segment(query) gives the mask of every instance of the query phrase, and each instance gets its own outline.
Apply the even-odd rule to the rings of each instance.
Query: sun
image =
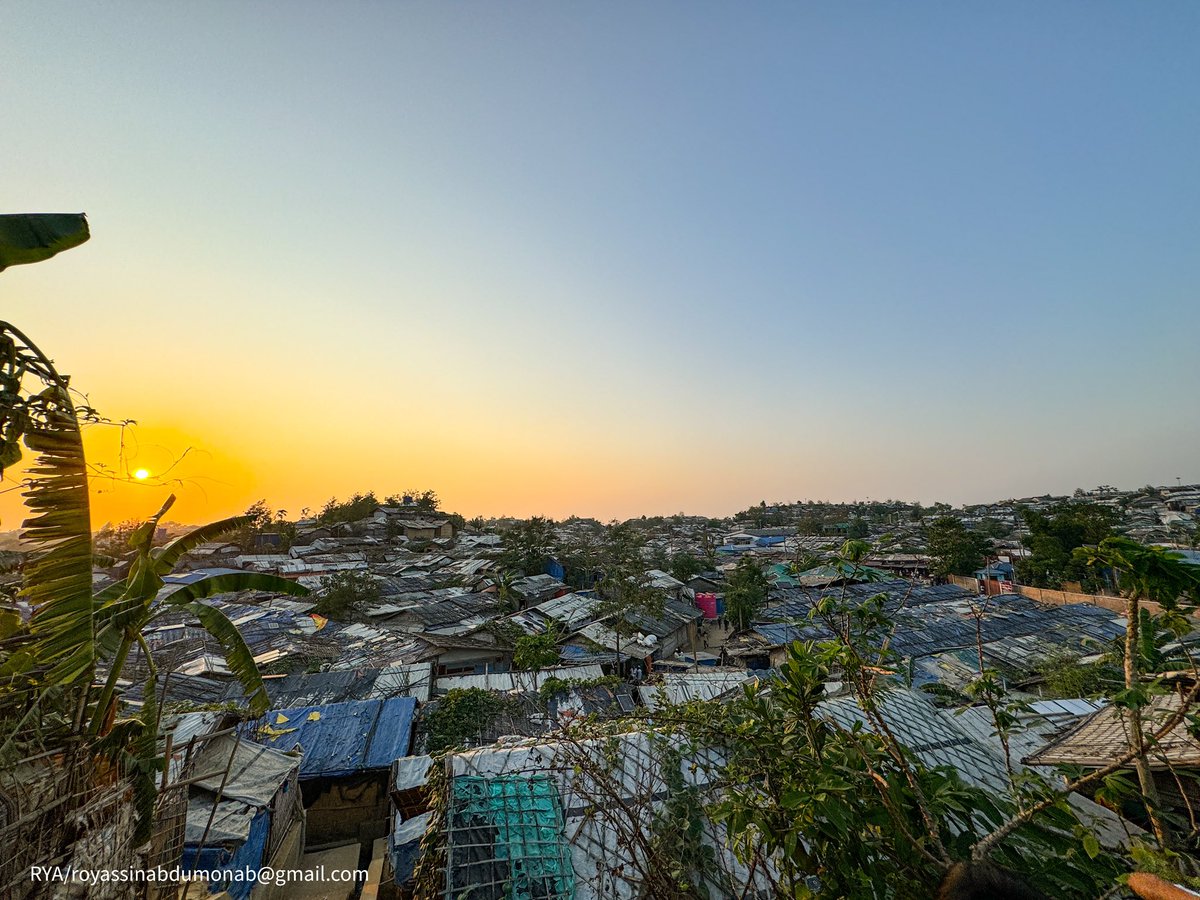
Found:
[[[135,479],[139,480],[143,480],[147,479],[150,475],[149,471],[143,468],[138,468],[133,474]]]

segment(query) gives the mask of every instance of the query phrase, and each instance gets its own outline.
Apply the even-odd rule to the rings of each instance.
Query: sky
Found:
[[[89,430],[90,459],[119,473],[147,470],[146,484],[97,479],[94,523],[150,515],[173,490],[176,520],[198,522],[237,512],[261,497],[293,514],[356,491],[434,488],[447,508],[471,515],[726,515],[760,500],[897,498],[962,503],[1092,487],[1200,481],[1197,338],[1200,328],[1200,5],[1192,3],[368,3],[17,3],[0,12],[0,212],[86,211],[93,239],[53,260],[0,273],[0,315],[33,338],[106,416],[139,424]],[[0,495],[0,528],[14,528],[22,512],[14,492]]]

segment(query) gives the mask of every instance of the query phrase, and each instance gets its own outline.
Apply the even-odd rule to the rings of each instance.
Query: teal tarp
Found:
[[[557,787],[551,777],[510,775],[493,777],[463,776],[453,779],[449,817],[449,895],[496,900],[569,900],[575,896],[573,871],[569,849],[564,838],[563,815]]]

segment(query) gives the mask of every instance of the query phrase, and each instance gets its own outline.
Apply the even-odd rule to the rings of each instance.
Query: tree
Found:
[[[606,527],[601,549],[603,577],[597,586],[599,600],[594,612],[616,636],[616,654],[620,662],[620,639],[630,637],[638,631],[637,619],[648,616],[661,616],[665,601],[664,594],[652,586],[645,572],[642,556],[644,537],[627,522],[613,523]]]
[[[927,548],[932,558],[931,573],[937,576],[956,575],[970,575],[983,566],[986,556],[991,550],[991,542],[983,535],[970,530],[958,519],[952,516],[942,516],[930,524],[926,529]]]
[[[677,553],[672,557],[670,565],[670,572],[675,579],[685,582],[705,571],[705,563],[689,552],[682,551]]]
[[[293,582],[257,573],[223,573],[166,589],[165,579],[186,551],[244,525],[243,518],[226,519],[195,530],[161,547],[152,546],[155,530],[174,500],[171,496],[157,514],[137,528],[128,540],[134,554],[127,577],[94,594],[92,588],[93,550],[88,493],[88,469],[81,438],[81,423],[101,420],[88,406],[76,410],[68,383],[42,351],[13,326],[0,321],[0,472],[20,461],[26,449],[36,456],[23,490],[28,517],[22,539],[33,548],[24,567],[22,594],[33,610],[29,623],[0,611],[0,670],[5,673],[5,690],[0,696],[0,756],[74,744],[97,755],[104,754],[123,772],[136,778],[140,837],[148,837],[158,765],[155,757],[158,723],[154,663],[141,633],[155,618],[170,611],[186,610],[223,648],[230,671],[240,682],[256,715],[266,710],[267,696],[252,655],[236,628],[217,608],[197,601],[214,593],[254,588],[304,595],[308,591]],[[114,726],[117,683],[133,646],[141,649],[150,674],[140,717]],[[104,667],[108,673],[99,692],[91,687]]]
[[[1088,568],[1073,557],[1074,550],[1083,546],[1096,545],[1113,533],[1112,529],[1118,519],[1118,512],[1107,506],[1086,502],[1067,502],[1059,505],[1048,515],[1037,510],[1021,509],[1021,515],[1030,533],[1025,545],[1030,553],[1016,562],[1016,569],[1021,582],[1035,586],[1057,588],[1066,580],[1085,582],[1085,587],[1098,590],[1103,584],[1098,576],[1090,578]]]
[[[725,603],[726,615],[738,630],[747,628],[765,605],[769,591],[769,583],[758,561],[748,554],[743,554],[728,582],[725,593]]]
[[[1183,561],[1183,556],[1160,547],[1145,546],[1124,537],[1106,537],[1093,549],[1080,547],[1073,552],[1074,562],[1090,567],[1107,569],[1113,573],[1121,593],[1126,597],[1126,639],[1124,651],[1125,696],[1120,704],[1126,707],[1126,715],[1132,748],[1137,752],[1134,763],[1150,822],[1161,847],[1169,850],[1173,844],[1168,824],[1161,812],[1158,791],[1145,754],[1146,746],[1140,709],[1151,700],[1141,684],[1139,663],[1145,636],[1138,632],[1151,623],[1144,623],[1139,603],[1144,600],[1161,604],[1173,618],[1178,638],[1191,631],[1191,623],[1177,612],[1180,602],[1188,602],[1193,608],[1200,599],[1200,569]]]
[[[554,666],[559,662],[558,633],[551,629],[540,634],[532,635],[524,635],[516,639],[514,643],[513,665],[515,669],[525,671],[535,671]]]
[[[322,579],[317,601],[316,612],[321,615],[336,620],[344,620],[350,615],[379,602],[381,595],[380,583],[366,571],[345,570],[326,576]]]
[[[600,561],[603,553],[602,543],[594,532],[588,529],[580,530],[576,528],[567,539],[554,545],[552,553],[564,568],[563,580],[576,589],[585,590],[593,587],[599,576]]]
[[[278,549],[287,550],[295,540],[296,532],[296,525],[286,520],[286,510],[273,510],[263,498],[248,506],[244,514],[248,521],[232,535],[233,540],[244,550],[250,552],[259,548],[259,535],[272,534],[278,535]]]
[[[324,525],[343,524],[357,522],[368,517],[380,504],[372,490],[365,493],[355,493],[346,501],[340,502],[335,498],[331,498],[322,509],[318,516],[318,521]]]
[[[515,524],[502,534],[500,562],[504,568],[530,575],[542,574],[554,550],[556,538],[552,520],[536,515],[529,520]]]
[[[388,506],[397,506],[413,505],[419,513],[431,514],[437,512],[440,506],[440,500],[435,490],[420,490],[410,489],[402,495],[391,495],[386,497],[384,503]]]
[[[93,539],[93,552],[98,557],[109,557],[115,559],[122,558],[131,552],[130,541],[141,523],[133,519],[123,521],[115,525],[107,523],[96,533]]]
[[[976,526],[975,530],[986,537],[995,540],[999,540],[1008,536],[1012,529],[1008,525],[993,517],[983,517]]]

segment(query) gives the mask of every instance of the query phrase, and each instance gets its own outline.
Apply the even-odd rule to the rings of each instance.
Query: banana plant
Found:
[[[251,711],[259,715],[266,709],[267,696],[252,655],[235,626],[218,609],[199,601],[218,593],[255,588],[302,596],[308,591],[296,583],[275,576],[245,572],[215,574],[164,592],[165,580],[188,550],[247,524],[247,516],[229,518],[198,528],[158,549],[152,546],[154,533],[174,497],[132,535],[130,545],[134,553],[127,577],[94,595],[92,585],[93,556],[88,493],[88,472],[79,423],[99,420],[94,410],[75,407],[67,378],[58,373],[51,360],[15,327],[0,321],[0,472],[22,460],[23,448],[37,454],[26,474],[24,500],[31,514],[24,524],[23,540],[34,547],[25,566],[22,594],[33,610],[25,643],[0,661],[0,676],[23,680],[35,693],[13,735],[36,716],[41,699],[49,693],[68,697],[72,731],[102,735],[114,717],[117,682],[133,645],[144,645],[142,630],[159,615],[185,607],[223,648],[230,669],[246,691]],[[97,667],[107,665],[108,675],[97,700],[90,702]]]
[[[0,670],[15,697],[34,695],[14,733],[39,714],[39,705],[49,689],[68,705],[66,713],[76,729],[83,722],[88,686],[95,669],[96,656],[88,475],[79,422],[96,419],[94,411],[75,407],[67,378],[59,374],[50,359],[18,329],[0,321],[0,475],[22,459],[23,447],[37,455],[25,474],[24,497],[29,516],[24,522],[23,540],[33,548],[23,568],[24,583],[21,593],[33,610],[27,634],[13,636],[17,644],[0,662]]]
[[[94,709],[89,730],[93,734],[101,733],[113,715],[116,684],[133,645],[139,645],[153,672],[152,657],[141,633],[156,617],[185,608],[222,647],[228,667],[244,688],[251,712],[257,716],[266,711],[269,701],[252,653],[235,626],[218,608],[200,602],[203,598],[225,592],[256,589],[296,595],[307,595],[307,589],[292,581],[264,573],[240,572],[213,573],[166,591],[165,577],[171,574],[181,557],[196,546],[238,529],[250,522],[251,516],[230,517],[196,529],[156,549],[151,543],[160,521],[176,500],[172,494],[156,514],[136,529],[128,542],[135,553],[126,578],[96,594],[95,621],[98,658],[111,661],[108,676]]]

